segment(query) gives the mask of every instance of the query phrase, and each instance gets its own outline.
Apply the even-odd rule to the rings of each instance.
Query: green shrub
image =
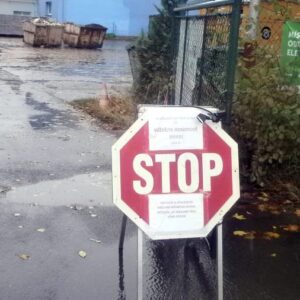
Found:
[[[174,7],[181,3],[184,3],[188,0],[162,0],[161,3],[162,9],[157,8],[158,12],[158,15],[150,17],[150,22],[148,35],[146,37],[143,33],[134,46],[139,62],[139,69],[138,82],[134,84],[135,88],[135,93],[140,103],[161,103],[170,98],[173,82],[174,64],[173,66],[174,53],[173,36],[174,24],[173,11]]]
[[[242,163],[242,170],[250,176],[251,180],[262,184],[273,176],[283,177],[284,176],[295,176],[299,175],[300,165],[300,96],[298,87],[287,85],[280,71],[278,57],[269,50],[256,49],[256,65],[251,68],[246,68],[241,61],[238,70],[238,77],[236,89],[236,100],[233,106],[234,121],[233,124],[234,133],[240,144]]]

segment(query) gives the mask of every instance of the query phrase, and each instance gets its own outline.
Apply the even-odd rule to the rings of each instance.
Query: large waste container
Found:
[[[24,42],[35,47],[45,46],[43,47],[57,47],[61,46],[64,28],[62,24],[42,18],[36,18],[23,23]]]
[[[101,25],[97,24],[91,24],[83,26],[72,23],[65,23],[65,31],[63,37],[64,44],[68,45],[69,47],[82,48],[91,48],[89,49],[101,48],[106,34],[107,28]]]

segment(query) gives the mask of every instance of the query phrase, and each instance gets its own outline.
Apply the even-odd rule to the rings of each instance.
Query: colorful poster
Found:
[[[281,68],[289,83],[293,84],[300,85],[300,22],[287,21],[284,26],[283,31],[281,51],[281,57],[280,62]]]

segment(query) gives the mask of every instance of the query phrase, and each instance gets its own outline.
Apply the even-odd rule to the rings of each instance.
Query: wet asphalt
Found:
[[[0,38],[0,222],[0,300],[56,300],[137,299],[137,229],[130,221],[127,226],[123,256],[118,250],[118,246],[122,214],[112,205],[111,178],[111,146],[118,137],[115,133],[103,130],[89,117],[73,109],[67,102],[76,99],[95,97],[101,93],[102,82],[111,88],[128,89],[132,82],[126,48],[127,43],[122,41],[106,41],[103,50],[46,49],[34,48],[24,45],[21,39]],[[294,215],[286,213],[279,216],[250,210],[243,200],[224,219],[224,300],[293,300],[300,298],[300,242],[298,233],[284,233],[279,239],[269,240],[261,239],[247,240],[233,235],[233,230],[244,230],[269,231],[284,224],[299,223],[299,219]],[[204,240],[151,241],[144,237],[143,244],[143,299],[173,300],[216,299],[216,260]],[[235,212],[247,215],[247,222],[231,218]],[[84,251],[87,255],[84,259],[78,255],[79,251]]]

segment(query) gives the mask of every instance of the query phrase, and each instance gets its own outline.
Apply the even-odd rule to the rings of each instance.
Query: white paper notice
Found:
[[[203,194],[162,194],[158,195],[149,195],[149,224],[152,229],[161,232],[180,232],[193,231],[202,229],[204,225]]]
[[[164,110],[164,115],[157,112],[152,113],[149,119],[149,143],[150,151],[161,150],[170,150],[203,149],[203,125],[197,120],[197,116],[194,111],[170,109],[171,110]]]

